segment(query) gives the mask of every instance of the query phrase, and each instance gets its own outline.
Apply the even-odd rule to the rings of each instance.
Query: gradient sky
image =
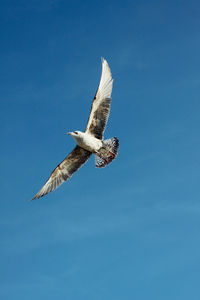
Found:
[[[33,300],[37,299],[60,300],[200,300],[200,186],[199,182],[200,124],[200,2],[191,0],[146,1],[108,1],[10,0],[1,0],[0,5],[0,96],[1,155],[0,240],[0,300]],[[36,201],[28,202],[42,186],[53,170],[75,146],[74,140],[64,132],[85,129],[91,104],[101,75],[101,57],[105,57],[110,65],[114,80],[111,114],[105,134],[105,139],[116,135],[120,140],[120,151],[117,159],[105,169],[95,169],[93,158],[56,191]]]

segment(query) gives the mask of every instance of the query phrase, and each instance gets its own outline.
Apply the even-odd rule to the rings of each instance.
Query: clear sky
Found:
[[[0,100],[1,154],[0,241],[0,300],[30,300],[41,299],[56,300],[200,300],[200,157],[200,120],[200,1],[161,1],[141,1],[135,0],[113,1],[15,0],[1,0],[0,5]],[[73,138],[64,134],[69,131],[85,129],[91,104],[101,75],[101,57],[105,57],[110,65],[114,80],[112,107],[105,138],[116,136],[121,140],[118,158],[105,169],[95,169],[93,158],[56,191],[36,201],[28,202],[42,186],[53,170],[75,146]]]

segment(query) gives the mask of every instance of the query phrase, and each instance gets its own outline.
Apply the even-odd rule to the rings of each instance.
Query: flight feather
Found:
[[[113,84],[113,81],[111,71],[108,64],[106,60],[102,58],[102,72],[100,82],[95,96],[92,105],[87,125],[85,132],[89,133],[99,139],[102,139],[109,115],[111,106],[111,96]]]
[[[37,199],[53,191],[58,188],[61,184],[69,179],[89,158],[91,154],[92,153],[82,148],[77,145],[71,153],[56,167],[47,181],[40,191],[36,194],[32,200]]]

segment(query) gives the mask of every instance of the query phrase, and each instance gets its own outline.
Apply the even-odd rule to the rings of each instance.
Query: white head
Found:
[[[80,131],[76,131],[72,132],[68,132],[67,134],[71,135],[75,140],[80,140],[84,137],[83,136],[84,133]]]

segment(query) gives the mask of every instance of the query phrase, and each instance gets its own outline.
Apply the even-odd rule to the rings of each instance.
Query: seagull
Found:
[[[117,137],[115,137],[105,140],[103,138],[103,134],[105,130],[111,107],[111,97],[113,82],[111,71],[106,60],[102,58],[102,72],[100,82],[95,96],[92,105],[87,125],[85,132],[77,131],[67,133],[75,139],[77,145],[73,150],[53,171],[51,175],[42,188],[33,198],[32,200],[37,199],[57,189],[61,184],[69,179],[82,165],[88,161],[89,157],[93,154],[95,155],[95,166],[98,168],[103,168],[112,162],[117,156],[119,145],[119,141]]]

